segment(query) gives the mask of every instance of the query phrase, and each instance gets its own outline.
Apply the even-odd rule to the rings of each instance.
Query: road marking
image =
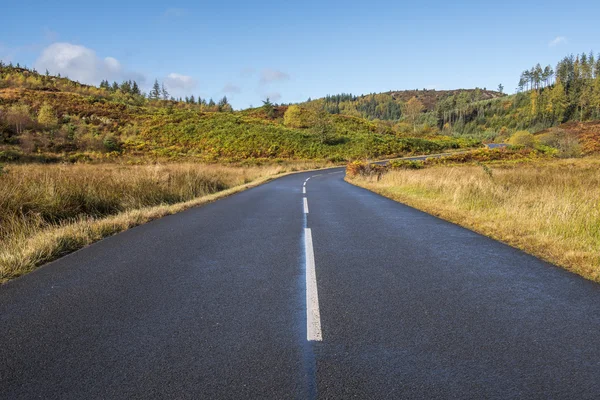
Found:
[[[306,194],[306,187],[303,187],[303,194]]]
[[[304,181],[303,186],[306,186],[306,182],[305,183]]]
[[[303,199],[304,209],[304,213],[307,214],[309,213],[307,198],[305,196]]]
[[[305,245],[306,267],[306,298],[307,320],[307,341],[322,341],[322,335],[317,287],[315,265],[313,245],[311,230],[310,228],[305,228]]]

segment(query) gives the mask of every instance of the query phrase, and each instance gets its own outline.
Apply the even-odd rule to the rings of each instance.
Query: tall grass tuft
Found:
[[[107,236],[158,217],[209,201],[252,182],[257,182],[287,171],[319,167],[310,163],[263,166],[234,167],[230,166],[193,164],[178,164],[130,166],[110,164],[90,165],[12,165],[5,168],[0,176],[0,282],[16,277],[60,256]]]
[[[349,181],[384,195],[472,229],[520,248],[595,281],[600,282],[600,159],[596,158],[563,160],[542,160],[517,164],[511,163],[487,165],[436,166],[418,170],[392,170],[384,174],[378,179],[367,176],[356,175]]]

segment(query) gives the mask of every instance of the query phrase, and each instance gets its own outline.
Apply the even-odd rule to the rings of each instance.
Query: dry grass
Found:
[[[206,203],[261,183],[286,172],[318,168],[323,166],[315,163],[292,164],[258,167],[235,167],[214,165],[178,164],[135,166],[109,165],[17,165],[6,167],[0,174],[0,283],[19,276],[34,269],[38,266],[113,234],[154,219]]]
[[[600,283],[600,159],[596,158],[539,161],[519,164],[502,164],[498,165],[431,167],[420,170],[395,170],[383,174],[380,179],[358,176],[348,179],[353,183],[507,243]]]

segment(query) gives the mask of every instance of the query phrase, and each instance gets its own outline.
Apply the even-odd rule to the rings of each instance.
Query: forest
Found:
[[[434,131],[453,136],[474,138],[485,141],[504,141],[513,133],[520,130],[527,130],[534,133],[568,122],[586,122],[600,119],[600,58],[591,52],[567,56],[558,62],[555,68],[549,65],[543,67],[539,64],[523,71],[520,77],[514,77],[518,84],[516,93],[512,95],[502,94],[504,87],[500,84],[497,91],[482,89],[445,91],[421,90],[411,91],[410,98],[422,103],[421,111],[416,119],[417,131],[426,134]],[[344,93],[306,102],[307,106],[316,105],[333,114],[351,115],[375,121],[384,121],[398,133],[410,131],[412,115],[406,112],[407,92],[389,92],[359,96]],[[405,93],[402,98],[397,93]]]

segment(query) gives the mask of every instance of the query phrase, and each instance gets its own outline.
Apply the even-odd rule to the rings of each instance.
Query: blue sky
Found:
[[[480,87],[495,88],[502,82],[509,93],[516,87],[520,72],[538,62],[552,65],[569,53],[600,51],[600,2],[580,1],[571,4],[555,1],[453,2],[447,1],[407,2],[373,0],[369,1],[309,1],[296,2],[274,1],[245,2],[237,1],[104,1],[91,4],[68,0],[60,2],[20,1],[4,7],[0,35],[0,60],[17,62],[96,84],[102,79],[119,80],[132,78],[142,82],[146,91],[157,77],[176,96],[190,95],[219,98],[226,94],[236,109],[258,104],[268,95],[277,102],[296,102],[342,92],[361,94],[391,90],[426,88],[447,89]]]

